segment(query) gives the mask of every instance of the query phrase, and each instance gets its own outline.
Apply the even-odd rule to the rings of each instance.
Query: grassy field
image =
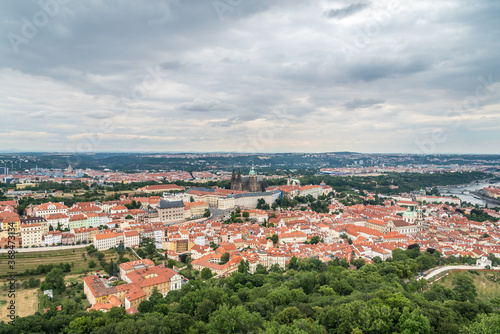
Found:
[[[86,252],[85,248],[80,249],[72,249],[41,252],[20,253],[16,254],[16,272],[21,273],[28,269],[34,269],[43,264],[52,264],[67,263],[74,264],[70,273],[66,273],[65,282],[78,283],[83,282],[82,270],[90,270],[88,271],[102,270],[96,257],[89,257]],[[38,301],[37,292],[40,293],[39,289],[24,289],[20,287],[16,291],[16,305],[17,315],[21,316],[25,316],[33,314],[37,311],[38,305]],[[10,300],[5,289],[6,278],[0,279],[0,321],[8,321],[6,307]],[[0,254],[0,273],[8,273],[7,258],[7,254]],[[104,261],[108,262],[111,260],[116,261],[118,257],[117,253],[111,250],[103,251],[105,255]],[[17,279],[20,284],[31,277],[38,278],[43,282],[45,275],[39,275],[35,276],[18,276]],[[88,267],[88,260],[95,260],[97,267],[90,269]],[[132,254],[126,253],[124,256],[133,261],[138,259]],[[85,255],[86,261],[82,255]]]
[[[478,294],[478,298],[483,299],[489,299],[500,296],[500,273],[480,271],[478,275],[465,271],[469,277],[473,279]],[[439,280],[437,283],[443,285],[448,288],[453,288],[452,282],[454,277],[458,272],[452,272],[448,275]],[[498,282],[492,282],[486,278],[490,276],[494,276],[498,278]]]
[[[87,255],[85,248],[80,248],[76,249],[58,250],[52,251],[38,252],[20,253],[16,254],[16,272],[22,273],[27,269],[34,269],[43,264],[52,264],[67,263],[72,264],[72,273],[81,273],[82,270],[88,269],[88,260],[92,259],[97,263],[97,267],[92,270],[96,270],[102,269],[99,265],[99,261],[94,257],[92,258]],[[8,273],[8,254],[0,254],[0,273]],[[114,262],[118,257],[117,253],[111,250],[103,251],[105,255],[105,259],[108,263],[111,258]],[[127,254],[126,256],[132,261],[137,259],[133,254]]]
[[[37,289],[21,289],[16,292],[15,304],[16,306],[16,315],[23,317],[34,314],[37,310],[38,306],[38,299],[36,295],[37,293]],[[7,293],[3,291],[0,294],[0,321],[4,321],[7,322],[11,320],[7,318],[8,312],[6,303],[11,301],[7,297]]]

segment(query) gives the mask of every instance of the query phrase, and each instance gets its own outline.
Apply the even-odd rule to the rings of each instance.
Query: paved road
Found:
[[[447,266],[438,268],[431,271],[424,276],[421,276],[416,279],[419,280],[423,278],[428,279],[438,275],[444,272],[452,270],[480,270],[485,269],[484,266],[474,266],[459,265],[455,266]],[[500,267],[491,267],[492,270],[500,270]]]
[[[90,245],[91,244],[79,244],[81,245],[60,246],[47,247],[25,248],[16,248],[15,250],[20,253],[29,252],[41,252],[48,251],[63,250],[79,248],[83,248]],[[6,253],[10,250],[8,249],[0,249],[0,254],[5,253]]]

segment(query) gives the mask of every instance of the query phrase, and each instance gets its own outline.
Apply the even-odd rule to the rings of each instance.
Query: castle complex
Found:
[[[243,191],[254,192],[261,192],[265,191],[265,185],[263,181],[263,177],[259,175],[255,172],[253,163],[248,176],[242,176],[239,169],[237,176],[233,167],[233,170],[231,180],[231,190]]]

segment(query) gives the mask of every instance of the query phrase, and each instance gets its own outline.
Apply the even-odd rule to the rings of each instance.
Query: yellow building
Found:
[[[17,217],[7,217],[2,220],[1,226],[3,233],[3,237],[7,237],[10,235],[15,235],[13,236],[18,237],[20,236],[21,228],[20,229],[21,224],[20,219]]]
[[[205,212],[209,207],[208,203],[207,203],[203,201],[197,201],[195,202],[186,202],[184,203],[185,207],[185,219],[197,218],[204,217],[202,216],[206,213]]]
[[[164,296],[170,291],[180,289],[182,284],[182,276],[178,274],[173,270],[162,265],[131,271],[120,278],[128,283],[110,287],[105,280],[95,275],[84,277],[84,292],[89,302],[92,306],[89,310],[108,310],[113,302],[112,296],[116,297],[120,303],[127,310],[131,308],[136,309],[142,301],[149,299],[155,288]]]

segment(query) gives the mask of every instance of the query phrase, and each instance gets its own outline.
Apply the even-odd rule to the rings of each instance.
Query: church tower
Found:
[[[231,190],[235,190],[236,182],[236,178],[234,166],[233,168],[231,178]]]
[[[418,207],[416,212],[415,223],[417,225],[419,233],[420,232],[426,227],[424,225],[425,221],[423,215],[423,213],[420,207]]]
[[[257,173],[255,172],[253,162],[249,174],[249,191],[252,192],[260,192],[261,190],[259,184],[257,180]]]

